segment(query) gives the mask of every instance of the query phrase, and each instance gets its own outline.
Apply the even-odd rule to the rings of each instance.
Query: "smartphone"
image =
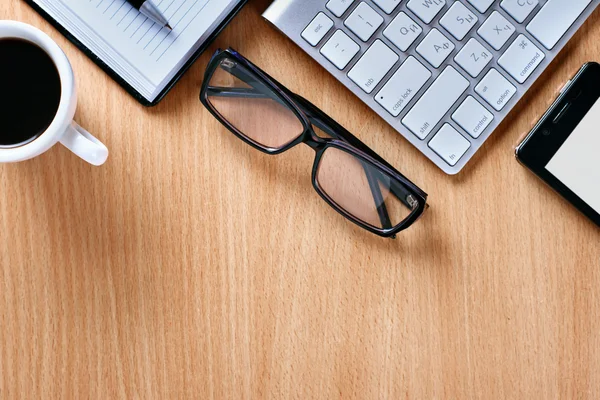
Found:
[[[516,149],[517,160],[545,182],[600,227],[600,63],[587,63],[581,69],[565,86],[554,103]]]

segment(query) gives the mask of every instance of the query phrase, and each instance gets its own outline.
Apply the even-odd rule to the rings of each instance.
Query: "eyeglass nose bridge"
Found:
[[[317,152],[323,151],[327,145],[327,139],[319,137],[316,133],[312,127],[309,127],[303,135],[302,142],[304,143]]]

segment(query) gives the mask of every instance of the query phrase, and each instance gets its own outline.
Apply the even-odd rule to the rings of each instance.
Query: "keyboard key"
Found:
[[[408,50],[408,49],[422,32],[422,28],[416,23],[404,12],[400,12],[397,16],[383,32],[383,35],[395,45],[399,49],[404,52]]]
[[[517,82],[524,83],[545,58],[545,54],[524,35],[519,35],[513,43],[499,59],[498,64],[504,68]]]
[[[424,94],[404,118],[401,122],[413,133],[420,139],[423,140],[429,135],[469,86],[469,82],[451,66],[447,66],[437,79]]]
[[[494,0],[468,0],[469,3],[474,7],[481,13],[485,13],[494,2]]]
[[[429,147],[433,150],[450,165],[453,166],[458,162],[471,146],[470,142],[466,139],[449,124],[445,124],[429,143]]]
[[[344,22],[345,25],[357,36],[363,41],[367,42],[384,21],[384,19],[372,8],[362,1]]]
[[[475,90],[483,99],[497,111],[501,111],[508,102],[516,93],[516,88],[495,69],[491,69],[476,87]]]
[[[549,0],[527,26],[527,30],[549,50],[553,49],[559,41],[582,13],[591,4],[592,0]]]
[[[380,40],[378,39],[371,46],[349,72],[347,76],[367,93],[371,93],[384,77],[392,68],[399,59],[399,56]]]
[[[473,138],[477,139],[484,131],[494,119],[493,115],[475,99],[471,96],[468,96],[465,100],[452,116],[452,119]]]
[[[316,16],[313,20],[302,33],[302,37],[310,44],[314,47],[320,42],[327,33],[331,30],[334,25],[333,21],[321,12]]]
[[[392,115],[396,117],[400,114],[431,77],[432,73],[415,58],[410,56],[379,92],[374,99]]]
[[[399,5],[400,1],[401,0],[373,0],[374,3],[382,9],[385,13],[390,14],[394,11],[395,8]]]
[[[478,22],[478,18],[468,9],[461,3],[457,1],[452,6],[440,20],[440,24],[451,34],[458,40],[463,40],[467,34]]]
[[[471,38],[460,52],[456,55],[455,60],[468,74],[475,78],[477,77],[492,60],[493,56],[480,42],[473,38]]]
[[[500,50],[504,45],[508,41],[515,31],[515,27],[504,17],[496,11],[494,11],[478,30],[478,34],[489,44],[496,50]]]
[[[455,48],[455,45],[438,30],[434,27],[416,49],[418,53],[426,59],[434,68],[438,68],[452,52]]]
[[[340,30],[337,30],[333,35],[320,50],[321,54],[327,58],[331,63],[335,65],[338,69],[343,70],[357,53],[359,52],[360,48],[350,37]]]
[[[421,19],[424,23],[429,24],[444,7],[446,3],[446,0],[409,0],[407,7]]]
[[[519,23],[523,23],[539,3],[539,0],[503,0],[501,3],[501,7]]]
[[[333,13],[338,18],[342,16],[352,4],[353,4],[354,0],[330,0],[326,5],[327,9]]]

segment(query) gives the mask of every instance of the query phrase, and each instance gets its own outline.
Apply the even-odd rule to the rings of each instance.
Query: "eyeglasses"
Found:
[[[411,226],[422,214],[426,208],[427,194],[420,189],[348,131],[307,100],[291,92],[234,50],[217,50],[206,70],[199,100],[219,121],[244,142],[265,153],[275,155],[288,150],[300,143],[305,143],[316,152],[312,173],[312,182],[316,191],[328,204],[345,217],[365,229],[380,236],[394,238],[397,233]]]

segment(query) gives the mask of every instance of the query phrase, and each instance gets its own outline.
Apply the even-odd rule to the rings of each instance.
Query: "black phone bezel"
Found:
[[[519,144],[516,150],[517,160],[535,174],[600,227],[600,214],[572,191],[563,183],[546,169],[546,166],[590,110],[600,99],[600,64],[591,62],[584,65],[572,79],[552,105],[523,141]]]

